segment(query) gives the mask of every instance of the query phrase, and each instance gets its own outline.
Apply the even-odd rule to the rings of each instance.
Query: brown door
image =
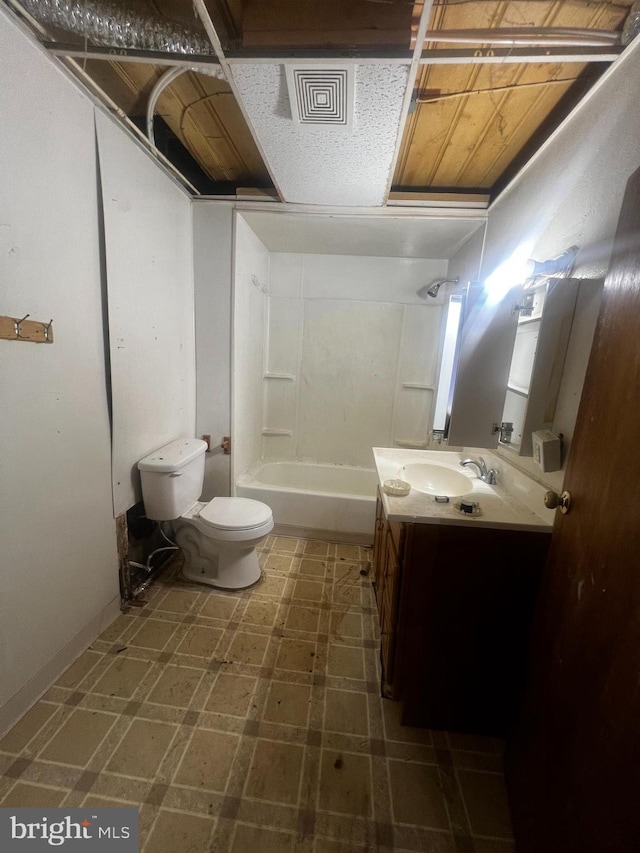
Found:
[[[622,853],[640,851],[640,169],[630,178],[625,194],[565,480],[573,499],[569,514],[557,516],[533,637],[531,670],[520,721],[507,746],[507,779],[518,853]]]

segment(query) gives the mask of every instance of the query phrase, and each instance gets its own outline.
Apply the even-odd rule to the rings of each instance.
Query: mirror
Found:
[[[548,279],[525,292],[517,310],[518,314],[516,334],[510,363],[502,421],[513,425],[511,435],[502,434],[500,443],[509,447],[521,456],[533,456],[532,431],[552,428],[557,406],[566,354],[578,292],[578,281],[574,279]]]

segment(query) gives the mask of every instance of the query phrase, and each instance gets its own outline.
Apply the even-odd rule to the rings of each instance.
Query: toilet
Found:
[[[274,525],[271,508],[262,502],[239,497],[216,497],[207,503],[198,500],[203,487],[206,443],[198,439],[181,438],[169,443],[138,462],[146,516],[155,521],[174,521],[176,542],[184,554],[183,574],[187,579],[224,589],[243,589],[257,582],[261,576],[256,548],[272,530]]]

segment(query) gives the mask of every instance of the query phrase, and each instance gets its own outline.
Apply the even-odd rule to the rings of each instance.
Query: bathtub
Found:
[[[338,465],[283,461],[258,463],[236,481],[236,495],[262,501],[271,507],[277,532],[303,535],[302,528],[306,535],[332,535],[337,539],[368,544],[372,542],[375,520],[375,501],[377,478],[375,470]]]

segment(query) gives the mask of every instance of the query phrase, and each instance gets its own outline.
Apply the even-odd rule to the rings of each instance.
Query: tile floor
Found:
[[[365,575],[371,551],[360,547],[271,535],[260,553],[265,578],[252,590],[228,594],[178,581],[176,568],[148,591],[148,606],[122,615],[62,676],[56,684],[0,742],[0,806],[140,806],[142,850],[146,853],[361,853],[365,851],[428,851],[432,853],[513,853],[501,768],[500,744],[489,739],[400,727],[398,705],[379,697],[378,626],[372,587]]]

